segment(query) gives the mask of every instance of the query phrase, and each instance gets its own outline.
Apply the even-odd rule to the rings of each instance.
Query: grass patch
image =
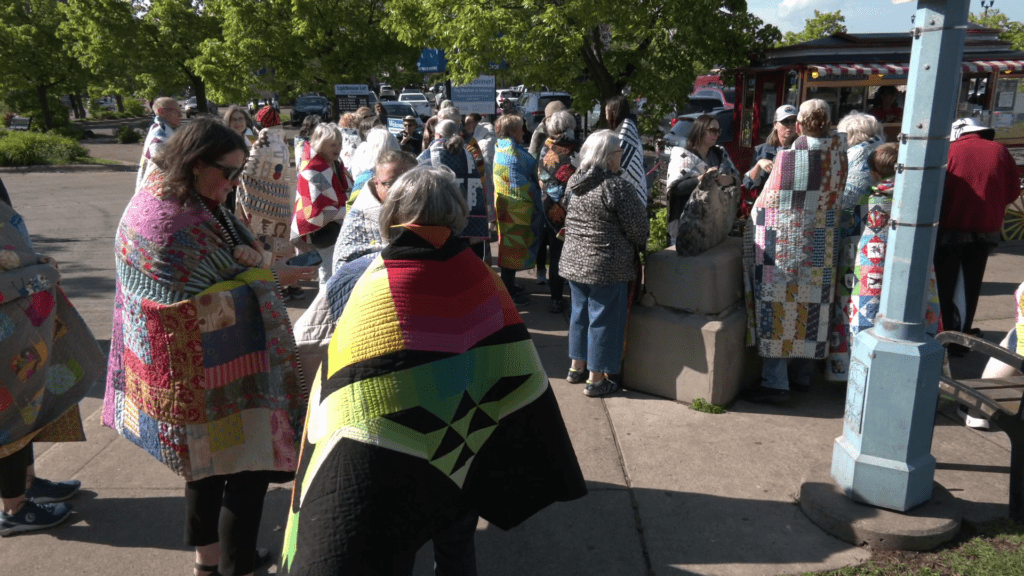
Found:
[[[697,411],[712,414],[723,414],[727,411],[722,407],[706,401],[702,398],[697,398],[690,404],[689,409]]]
[[[118,161],[100,158],[95,158],[87,156],[77,158],[71,163],[74,164],[99,165],[120,165],[123,163]]]
[[[807,573],[803,576],[1024,576],[1024,525],[1013,523],[1006,518],[981,524],[964,523],[957,538],[937,550],[929,552],[879,551],[874,553],[869,561],[860,566],[825,572]]]
[[[63,136],[45,133],[0,130],[0,166],[58,165],[72,163],[75,159],[88,156],[87,150],[73,139]]]

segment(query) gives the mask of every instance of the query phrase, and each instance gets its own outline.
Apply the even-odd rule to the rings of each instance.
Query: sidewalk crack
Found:
[[[620,466],[634,513],[634,518],[636,526],[636,530],[645,566],[648,576],[654,576],[654,573],[651,561],[642,520],[639,510],[639,504],[627,470],[621,446],[605,399],[600,399],[610,429],[615,446]]]

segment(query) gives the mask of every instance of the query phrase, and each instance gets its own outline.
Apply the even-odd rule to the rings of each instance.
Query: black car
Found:
[[[319,115],[322,121],[327,122],[333,121],[334,118],[332,105],[326,97],[312,95],[314,96],[302,96],[297,99],[291,115],[292,122],[299,125],[307,115]]]

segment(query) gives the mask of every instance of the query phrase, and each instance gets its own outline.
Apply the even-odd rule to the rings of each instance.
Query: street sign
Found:
[[[421,54],[417,64],[417,70],[422,73],[435,72],[443,72],[447,70],[447,60],[445,56],[444,50],[429,48],[425,48]]]
[[[370,91],[367,85],[363,84],[335,84],[335,110],[339,116],[344,113],[356,111],[359,107],[369,106],[369,95]]]
[[[335,84],[335,96],[350,95],[364,95],[370,90],[366,84]]]
[[[452,101],[462,114],[475,113],[491,115],[495,113],[496,104],[495,99],[495,77],[490,75],[482,75],[465,86],[454,86],[452,90]]]

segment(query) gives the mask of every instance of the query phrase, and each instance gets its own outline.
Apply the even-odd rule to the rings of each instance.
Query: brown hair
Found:
[[[502,114],[497,120],[495,124],[495,130],[497,138],[511,138],[511,132],[514,125],[521,125],[525,127],[524,119],[521,116],[513,114]]]
[[[252,128],[252,121],[246,109],[238,105],[230,105],[223,116],[223,122],[230,127],[231,119],[235,112],[240,112],[243,116],[245,122],[246,128]]]
[[[193,190],[194,176],[192,170],[196,162],[217,163],[226,155],[236,150],[241,150],[247,157],[249,148],[248,142],[218,119],[207,117],[199,117],[176,131],[153,161],[164,172],[163,192],[170,195],[182,205]]]
[[[871,169],[885,179],[892,178],[895,174],[895,167],[898,157],[898,143],[887,143],[880,146],[870,153],[868,160],[868,164]]]
[[[777,129],[773,126],[772,130],[766,140],[766,145],[774,147],[782,147],[782,143],[777,133]]]
[[[712,122],[718,122],[718,119],[714,116],[706,114],[701,114],[694,122],[686,142],[686,149],[692,151],[696,151],[700,143],[703,142]]]
[[[606,102],[604,106],[609,128],[613,130],[617,129],[619,125],[630,115],[630,108],[629,101],[623,95],[619,94],[609,98]]]

